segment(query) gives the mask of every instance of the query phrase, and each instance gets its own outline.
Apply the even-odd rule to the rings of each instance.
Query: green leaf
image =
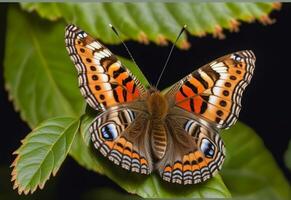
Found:
[[[78,87],[77,72],[66,51],[64,43],[64,31],[66,24],[63,22],[51,23],[31,16],[11,5],[9,9],[5,55],[4,72],[6,87],[9,92],[10,99],[12,99],[16,109],[20,111],[21,116],[32,128],[44,120],[50,118],[64,115],[78,117],[83,113],[86,103],[80,92]],[[118,57],[145,86],[149,84],[139,68],[126,59]],[[22,33],[20,38],[19,32]]]
[[[49,119],[41,124],[25,137],[20,148],[14,152],[17,156],[12,165],[14,167],[12,173],[12,181],[14,181],[14,188],[18,188],[19,195],[23,192],[26,194],[34,192],[38,187],[43,188],[45,183],[49,178],[52,173],[54,177],[68,153],[74,140],[76,133],[78,132],[79,122],[73,118],[67,117],[59,117],[57,118]]]
[[[42,121],[55,116],[71,116],[78,117],[82,111],[85,104],[78,88],[77,79],[77,73],[67,54],[64,43],[64,30],[65,24],[60,22],[54,23],[41,20],[36,17],[31,16],[21,11],[14,6],[10,6],[8,14],[7,32],[4,67],[4,75],[6,86],[17,110],[21,110],[21,117],[33,128]]]
[[[270,152],[267,150],[262,141],[252,129],[241,123],[237,123],[234,127],[228,130],[224,131],[222,135],[227,149],[227,153],[225,163],[222,169],[222,178],[234,197],[251,197],[255,199],[282,199],[286,200],[291,198],[290,189],[288,182],[273,158]]]
[[[175,198],[183,197],[192,198],[209,198],[214,197],[218,198],[227,197],[231,197],[220,176],[218,174],[213,178],[205,183],[197,185],[186,186],[171,184],[165,182],[155,173],[149,176],[145,176],[137,174],[131,173],[116,166],[110,161],[105,158],[98,152],[93,148],[90,141],[90,137],[88,129],[90,125],[96,116],[96,112],[90,111],[89,114],[85,115],[82,120],[80,129],[81,133],[81,137],[75,139],[80,143],[79,148],[83,149],[80,151],[74,149],[70,153],[77,161],[88,169],[90,169],[105,175],[111,179],[119,185],[129,193],[137,194],[145,198],[170,198],[168,197]],[[85,160],[84,161],[83,157],[90,158]]]
[[[237,31],[239,24],[238,20],[245,22],[250,22],[258,20],[265,24],[269,24],[273,22],[268,16],[272,10],[280,8],[281,3],[251,3],[247,2],[233,3],[193,3],[189,2],[179,3],[167,3],[151,2],[127,3],[116,2],[112,3],[41,3],[21,3],[22,8],[30,12],[35,11],[42,17],[50,20],[54,20],[62,18],[69,23],[74,23],[80,26],[101,40],[106,43],[113,44],[120,43],[109,28],[107,24],[111,23],[118,29],[121,34],[123,39],[130,39],[145,43],[151,41],[161,45],[167,44],[167,40],[174,42],[177,35],[185,23],[190,34],[196,36],[203,36],[208,32],[219,38],[223,38],[223,28],[233,31]],[[183,34],[177,45],[181,48],[187,49],[191,46],[187,41],[186,34]]]
[[[290,171],[291,169],[291,141],[290,139],[288,148],[284,156],[285,161],[286,165],[289,169]]]
[[[91,150],[92,149],[88,148],[90,139],[89,135],[86,135],[86,139],[82,134],[82,130],[89,128],[90,123],[93,118],[94,118],[94,114],[89,117],[83,116],[82,116],[80,120],[82,121],[78,134],[77,134],[69,153],[79,164],[89,170],[91,170],[101,174],[103,174],[104,168],[105,167],[99,164],[95,155]]]
[[[150,84],[140,69],[131,61],[122,57],[118,56],[118,57],[123,64],[125,66],[132,72],[145,87],[150,86]]]

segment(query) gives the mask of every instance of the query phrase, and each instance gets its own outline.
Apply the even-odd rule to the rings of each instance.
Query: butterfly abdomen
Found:
[[[152,152],[155,158],[159,160],[163,158],[166,152],[167,144],[167,135],[165,127],[164,122],[163,120],[152,120],[151,123],[151,140]]]

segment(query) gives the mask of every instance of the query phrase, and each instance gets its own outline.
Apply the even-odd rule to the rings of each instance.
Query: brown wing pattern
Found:
[[[148,121],[146,115],[146,113],[123,106],[119,106],[117,107],[112,107],[98,116],[96,118],[89,129],[92,137],[91,138],[96,149],[98,149],[103,155],[116,164],[127,170],[143,174],[148,174],[153,170],[150,153],[150,148],[148,140]]]
[[[166,125],[168,130],[167,133],[169,134],[168,149],[163,159],[159,162],[157,167],[161,176],[166,181],[181,184],[196,184],[207,180],[216,174],[217,171],[221,169],[225,156],[224,144],[216,130],[208,127],[197,121],[197,119],[190,118],[187,115],[186,111],[181,110],[178,112],[182,113],[185,112],[185,114],[180,115],[174,112],[167,118]]]
[[[77,69],[78,73],[79,86],[82,94],[90,106],[95,109],[104,109],[121,103],[133,101],[141,96],[145,93],[145,89],[129,70],[125,68],[117,58],[105,47],[99,42],[76,26],[72,25],[68,25],[65,34],[65,41],[68,52]]]
[[[194,113],[202,118],[214,123],[215,123],[218,128],[227,128],[236,122],[241,108],[241,100],[242,94],[247,85],[249,84],[252,77],[255,65],[255,57],[252,51],[240,51],[220,58],[200,68],[189,75],[173,86],[171,90],[167,94],[169,98],[174,98],[174,105]]]

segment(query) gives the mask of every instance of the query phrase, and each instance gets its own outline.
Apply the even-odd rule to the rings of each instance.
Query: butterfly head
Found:
[[[159,91],[155,86],[151,85],[150,84],[147,88],[147,92],[149,96],[150,95],[154,93],[159,92]]]

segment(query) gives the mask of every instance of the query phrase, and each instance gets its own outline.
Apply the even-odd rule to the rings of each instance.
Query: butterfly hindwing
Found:
[[[150,154],[150,147],[147,139],[148,137],[148,121],[144,112],[129,108],[125,106],[118,106],[116,107],[112,107],[98,116],[96,118],[89,129],[94,146],[107,158],[123,168],[130,171],[145,174],[149,174],[152,170],[152,164]]]
[[[164,157],[159,162],[157,167],[161,177],[166,181],[181,184],[196,184],[207,180],[216,174],[217,171],[221,169],[225,157],[224,146],[222,141],[216,130],[202,123],[185,111],[179,108],[175,108],[169,115],[166,120],[166,124],[169,141],[168,142],[168,149]]]
[[[82,94],[90,106],[95,109],[102,109],[122,103],[132,101],[138,98],[144,94],[145,89],[129,70],[123,66],[116,56],[111,53],[108,49],[99,42],[76,26],[72,25],[67,25],[65,36],[66,47],[72,60],[77,68],[78,74],[79,86]]]
[[[173,99],[173,104],[195,114],[200,117],[214,123],[219,128],[227,128],[236,122],[241,108],[241,100],[242,94],[246,86],[249,84],[253,74],[255,58],[254,54],[250,51],[240,51],[220,58],[198,69],[174,85],[170,91],[166,94],[168,97]]]

